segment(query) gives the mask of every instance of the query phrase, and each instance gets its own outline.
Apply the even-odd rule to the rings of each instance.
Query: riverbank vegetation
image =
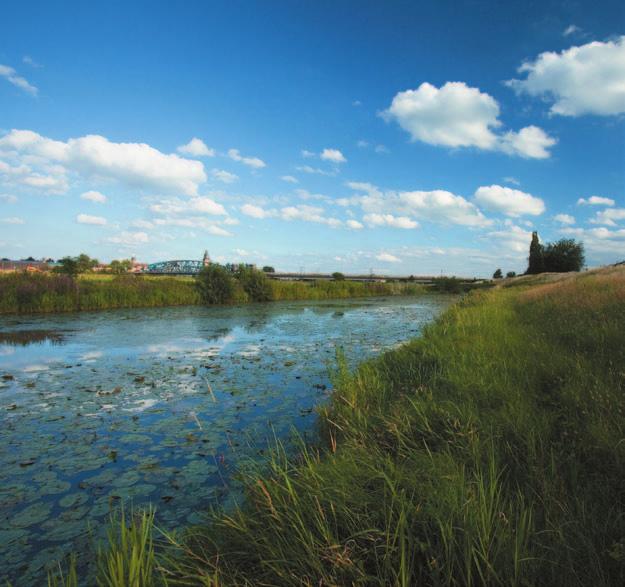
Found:
[[[181,280],[173,278],[143,278],[132,275],[109,276],[87,275],[76,278],[66,275],[13,273],[0,276],[0,313],[12,313],[63,312],[83,310],[100,310],[116,308],[149,307],[200,304],[200,297],[193,280]]]
[[[424,335],[349,372],[341,358],[334,373],[335,388],[328,405],[321,409],[319,442],[289,455],[278,445],[264,469],[244,473],[245,501],[235,510],[212,512],[206,524],[165,536],[154,528],[150,579],[132,585],[563,585],[619,585],[625,583],[625,289],[625,268],[614,268],[577,275],[530,276],[487,291],[474,292],[447,311]],[[143,532],[143,539],[120,549],[118,540],[99,556],[122,578],[104,585],[130,585],[124,569],[148,541]],[[151,513],[135,516],[134,526],[143,528]]]
[[[317,300],[396,295],[417,295],[427,291],[424,287],[409,283],[375,283],[343,281],[283,282],[268,279],[261,271],[245,269],[234,275],[217,265],[212,265],[197,278],[191,277],[152,276],[127,274],[113,275],[86,273],[75,277],[67,274],[25,273],[11,273],[0,275],[0,314],[45,312],[44,313],[123,308],[238,303],[291,300]]]

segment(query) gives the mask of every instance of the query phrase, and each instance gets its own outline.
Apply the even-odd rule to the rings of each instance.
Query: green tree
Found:
[[[81,253],[76,259],[77,264],[78,268],[78,273],[84,273],[89,271],[99,264],[98,260],[94,258],[90,258],[87,254]]]
[[[124,259],[122,260],[115,260],[111,261],[110,266],[110,271],[115,274],[120,274],[127,273],[132,267],[132,261],[128,259]]]
[[[71,277],[74,277],[78,275],[79,271],[78,263],[75,257],[66,256],[58,260],[58,265],[55,269],[55,272],[67,275]]]
[[[501,279],[503,276],[502,270],[499,268],[494,272],[493,277],[493,279]]]
[[[339,272],[333,272],[332,275],[333,280],[337,281],[341,281],[345,280],[345,277],[343,273]]]
[[[230,303],[234,301],[236,293],[236,285],[235,280],[230,272],[225,268],[218,264],[211,263],[210,265],[203,267],[196,278],[196,282],[199,289],[202,300],[205,304],[221,304]]]
[[[506,275],[507,278],[512,278],[516,276],[516,272],[514,271],[508,271]]]
[[[532,234],[532,239],[530,244],[527,274],[536,274],[545,272],[543,251],[543,247],[540,243],[537,232],[535,230]]]
[[[544,249],[543,254],[545,270],[551,272],[561,272],[580,271],[583,267],[585,263],[584,245],[580,242],[578,242],[573,239],[562,239],[553,243],[549,243]]]
[[[271,266],[264,266],[262,269],[263,272],[268,273],[275,273],[275,268]]]
[[[261,302],[269,301],[273,299],[273,290],[269,279],[265,273],[251,267],[241,266],[237,273],[237,277],[242,287],[252,301]]]

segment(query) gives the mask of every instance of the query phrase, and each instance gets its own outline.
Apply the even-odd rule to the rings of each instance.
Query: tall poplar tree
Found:
[[[532,238],[529,251],[528,268],[525,274],[537,274],[542,272],[545,270],[544,265],[543,246],[540,244],[537,232],[535,230],[532,234]]]

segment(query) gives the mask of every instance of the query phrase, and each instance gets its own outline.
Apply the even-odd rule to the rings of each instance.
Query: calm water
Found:
[[[47,565],[95,540],[112,508],[121,501],[156,504],[159,523],[166,528],[201,521],[200,512],[214,502],[226,503],[238,494],[231,475],[243,461],[261,458],[272,435],[287,439],[294,429],[305,435],[314,431],[315,409],[329,394],[328,367],[341,346],[352,364],[417,335],[450,301],[445,297],[373,299],[356,301],[279,303],[228,308],[176,308],[114,311],[55,316],[0,318],[0,577],[25,585],[39,583]]]

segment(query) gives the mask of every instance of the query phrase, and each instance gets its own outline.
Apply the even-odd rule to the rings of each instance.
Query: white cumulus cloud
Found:
[[[25,222],[22,218],[16,217],[5,217],[0,220],[3,223],[8,224],[21,225],[25,223]]]
[[[363,217],[364,222],[371,226],[388,226],[396,228],[409,229],[417,228],[419,226],[417,222],[408,217],[402,216],[396,216],[389,214],[370,213]]]
[[[345,163],[347,160],[340,150],[331,148],[326,148],[321,152],[320,157],[322,160],[329,161],[333,163]]]
[[[493,130],[502,124],[498,121],[499,107],[495,99],[475,88],[468,87],[464,82],[448,82],[439,89],[431,84],[424,81],[417,89],[400,92],[393,98],[391,105],[383,114],[387,119],[396,120],[401,127],[409,133],[414,141],[419,140],[429,144],[453,147],[464,147],[473,146],[483,149],[492,149],[497,141]]]
[[[325,224],[333,228],[337,228],[343,224],[339,219],[325,216],[323,208],[312,206],[302,204],[302,205],[283,207],[280,211],[280,217],[284,220],[300,220],[309,222]]]
[[[13,130],[0,138],[0,153],[5,152],[25,158],[33,156],[44,163],[56,163],[85,177],[113,179],[132,187],[156,189],[167,192],[178,192],[192,196],[196,195],[200,184],[204,183],[207,178],[202,162],[182,158],[175,154],[165,154],[145,143],[115,143],[102,136],[92,135],[70,139],[66,142],[50,139],[30,130]]]
[[[625,34],[616,40],[603,42],[595,41],[579,46],[574,46],[561,52],[544,52],[533,61],[523,63],[518,70],[520,74],[527,74],[524,80],[513,79],[506,83],[518,92],[526,93],[530,95],[544,97],[552,102],[550,113],[565,116],[578,116],[589,114],[604,116],[617,115],[625,112]]]
[[[211,175],[217,180],[227,184],[232,183],[238,180],[239,178],[237,175],[224,170],[218,169],[211,169]]]
[[[293,176],[289,175],[283,175],[285,176],[281,176],[281,180],[286,182],[289,183],[295,184],[299,183],[298,179]]]
[[[104,217],[96,216],[85,214],[77,214],[76,221],[81,224],[98,225],[106,225],[107,221]]]
[[[499,212],[512,217],[516,217],[524,215],[531,215],[536,216],[542,214],[545,210],[545,205],[543,200],[528,193],[515,189],[498,185],[492,185],[479,187],[475,193],[475,201],[486,209],[492,211]]]
[[[351,229],[352,230],[360,230],[364,228],[364,225],[358,221],[352,219],[348,219],[345,224],[346,224],[347,228]]]
[[[82,193],[79,198],[90,201],[97,203],[103,203],[107,202],[107,196],[98,191],[92,190]]]
[[[498,243],[517,253],[525,253],[529,250],[529,246],[531,241],[531,232],[527,231],[516,225],[508,223],[504,229],[487,233],[486,238],[495,239]]]
[[[384,192],[372,184],[363,182],[349,182],[348,186],[357,191],[366,193],[350,198],[344,198],[336,202],[341,205],[350,206],[359,205],[366,214],[390,214],[394,216],[407,217],[411,219],[424,220],[444,224],[455,224],[473,227],[483,227],[492,224],[473,203],[460,196],[444,190],[420,191],[388,191]]]
[[[402,262],[401,261],[401,259],[389,253],[383,252],[381,253],[380,253],[375,256],[376,260],[383,262],[394,263]]]
[[[268,217],[272,215],[271,211],[266,210],[259,206],[251,204],[244,204],[241,208],[241,212],[246,215],[254,218],[263,219]]]
[[[511,155],[517,155],[528,158],[544,158],[549,156],[548,148],[554,145],[556,141],[539,128],[534,126],[524,128],[517,132],[510,131],[502,135],[498,132],[503,123],[499,119],[500,109],[498,103],[492,96],[462,82],[447,82],[440,89],[425,81],[417,89],[403,91],[396,94],[389,108],[382,113],[383,119],[396,121],[400,127],[409,133],[413,141],[420,141],[433,145],[455,148],[462,147],[473,147],[484,150],[498,150]]]
[[[500,149],[504,152],[513,155],[517,155],[526,158],[531,158],[544,159],[550,157],[549,149],[557,143],[557,140],[549,135],[539,127],[531,125],[523,128],[518,132],[510,131],[504,134],[500,139]]]
[[[576,223],[575,219],[572,215],[561,213],[554,216],[554,220],[564,225],[572,225]]]
[[[215,157],[215,150],[208,147],[201,139],[193,137],[187,144],[179,146],[177,149],[178,152],[185,155],[189,155],[195,157]]]
[[[577,202],[578,205],[592,205],[611,206],[615,206],[615,200],[605,197],[593,195],[586,199],[584,198],[579,198]]]
[[[620,220],[625,220],[625,208],[607,208],[598,212],[597,212],[594,218],[590,220],[591,223],[596,224],[600,224],[610,226],[616,226],[616,223],[622,221]]]
[[[258,169],[266,167],[266,163],[258,157],[245,157],[240,154],[239,150],[235,149],[228,149],[228,156],[233,160],[244,164],[255,169]]]
[[[158,214],[182,214],[192,212],[202,213],[212,215],[228,215],[223,205],[208,197],[196,197],[185,200],[178,198],[164,199],[150,205],[150,210]]]

